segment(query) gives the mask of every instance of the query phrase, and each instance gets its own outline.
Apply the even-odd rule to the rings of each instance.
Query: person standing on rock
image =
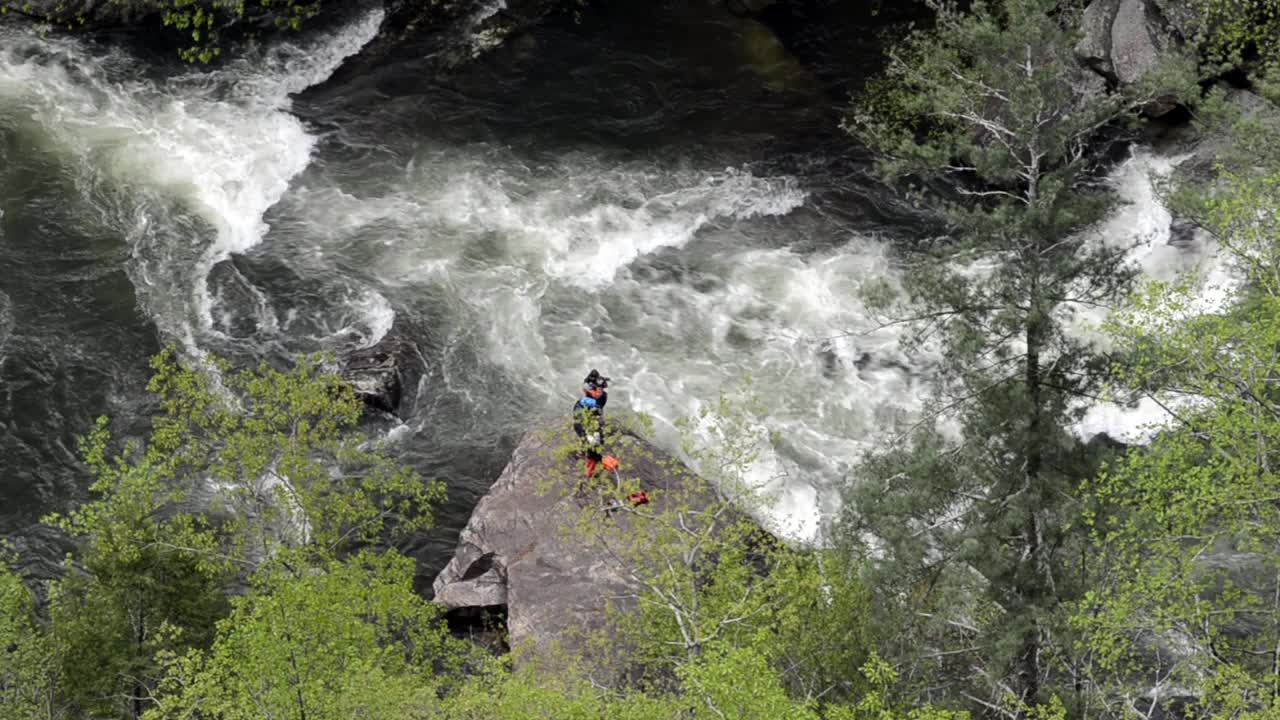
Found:
[[[573,407],[574,430],[581,443],[582,451],[586,458],[586,478],[593,477],[598,463],[603,459],[603,444],[604,422],[600,403],[593,397],[586,396],[579,399]]]

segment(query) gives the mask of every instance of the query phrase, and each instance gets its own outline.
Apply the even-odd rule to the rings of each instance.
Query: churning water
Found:
[[[378,32],[382,12],[374,10],[333,31],[260,50],[213,72],[145,67],[125,53],[0,27],[0,432],[0,517],[7,533],[52,561],[57,540],[33,524],[39,514],[82,498],[86,479],[75,461],[74,437],[105,411],[129,434],[145,427],[146,356],[172,340],[189,352],[277,360],[303,351],[367,346],[396,331],[417,345],[428,365],[409,416],[389,434],[405,459],[451,485],[440,529],[419,546],[430,570],[443,560],[472,506],[499,471],[517,434],[541,418],[566,412],[585,370],[596,367],[615,378],[612,405],[652,413],[664,442],[675,447],[674,423],[749,377],[767,412],[753,419],[775,436],[753,472],[774,498],[770,521],[795,538],[814,539],[851,462],[912,418],[927,387],[930,358],[902,356],[894,328],[879,328],[860,300],[864,284],[896,281],[887,243],[929,231],[866,178],[865,164],[834,129],[836,103],[790,69],[762,67],[735,46],[751,29],[727,16],[646,28],[621,16],[589,28],[552,23],[475,66],[437,77],[408,56],[361,76],[326,79]],[[1114,173],[1130,203],[1107,229],[1112,242],[1147,241],[1136,255],[1151,273],[1196,261],[1198,251],[1167,248],[1168,223],[1145,178],[1171,161],[1141,153]],[[1089,433],[1137,422],[1131,413],[1099,410],[1081,428]]]

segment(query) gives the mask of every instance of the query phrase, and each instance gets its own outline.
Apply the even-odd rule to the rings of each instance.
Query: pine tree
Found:
[[[1114,202],[1100,178],[1100,143],[1159,90],[1165,93],[1179,76],[1165,73],[1123,95],[1094,86],[1072,56],[1074,15],[1057,0],[974,2],[966,12],[949,2],[937,2],[935,27],[914,32],[891,52],[888,68],[848,118],[847,128],[877,154],[883,175],[951,190],[920,195],[951,227],[947,238],[923,244],[904,260],[908,267],[901,321],[910,324],[912,348],[941,347],[936,410],[898,445],[867,458],[849,492],[839,533],[849,545],[873,552],[883,610],[892,614],[907,678],[951,689],[990,711],[1017,717],[1047,700],[1046,684],[1058,677],[1054,662],[1070,672],[1072,659],[1060,634],[1062,603],[1076,596],[1081,539],[1068,529],[1078,509],[1075,492],[1089,460],[1067,429],[1099,382],[1097,354],[1068,331],[1081,309],[1105,307],[1125,292],[1132,276],[1122,249],[1089,233]],[[941,432],[935,420],[959,420],[959,438]]]

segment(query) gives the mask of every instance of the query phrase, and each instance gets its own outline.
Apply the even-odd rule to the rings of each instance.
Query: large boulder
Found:
[[[1139,80],[1160,65],[1162,55],[1161,30],[1154,26],[1153,18],[1148,14],[1147,0],[1119,0],[1111,29],[1111,63],[1116,77],[1121,83],[1130,84]]]
[[[434,581],[435,601],[452,611],[472,612],[505,608],[511,647],[526,649],[515,657],[554,661],[558,650],[581,651],[592,633],[606,629],[608,604],[625,609],[633,604],[637,588],[624,563],[571,531],[585,518],[588,522],[631,524],[645,521],[627,512],[604,513],[604,499],[595,491],[577,487],[583,465],[560,451],[574,439],[566,418],[538,426],[523,437],[503,472],[477,506],[461,534],[454,557]],[[666,454],[634,436],[623,436],[611,444],[610,452],[620,458],[622,478],[636,479],[651,497],[647,515],[660,515],[668,502],[699,504],[695,476]],[[703,495],[703,507],[713,500]]]
[[[1119,0],[1093,0],[1084,11],[1081,22],[1081,38],[1075,48],[1076,54],[1087,67],[1111,81],[1115,81],[1115,74],[1111,59],[1112,45],[1112,30],[1119,6]]]
[[[1137,84],[1180,52],[1179,35],[1168,27],[1160,10],[1151,0],[1093,0],[1085,10],[1081,19],[1081,38],[1074,50],[1081,63],[1112,85],[1125,86]],[[1169,88],[1145,106],[1144,111],[1153,118],[1165,115],[1178,106],[1178,88]]]

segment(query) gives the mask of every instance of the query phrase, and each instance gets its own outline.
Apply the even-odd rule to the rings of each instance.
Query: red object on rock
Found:
[[[632,506],[636,506],[649,503],[649,499],[646,493],[643,490],[628,494],[627,499]]]

